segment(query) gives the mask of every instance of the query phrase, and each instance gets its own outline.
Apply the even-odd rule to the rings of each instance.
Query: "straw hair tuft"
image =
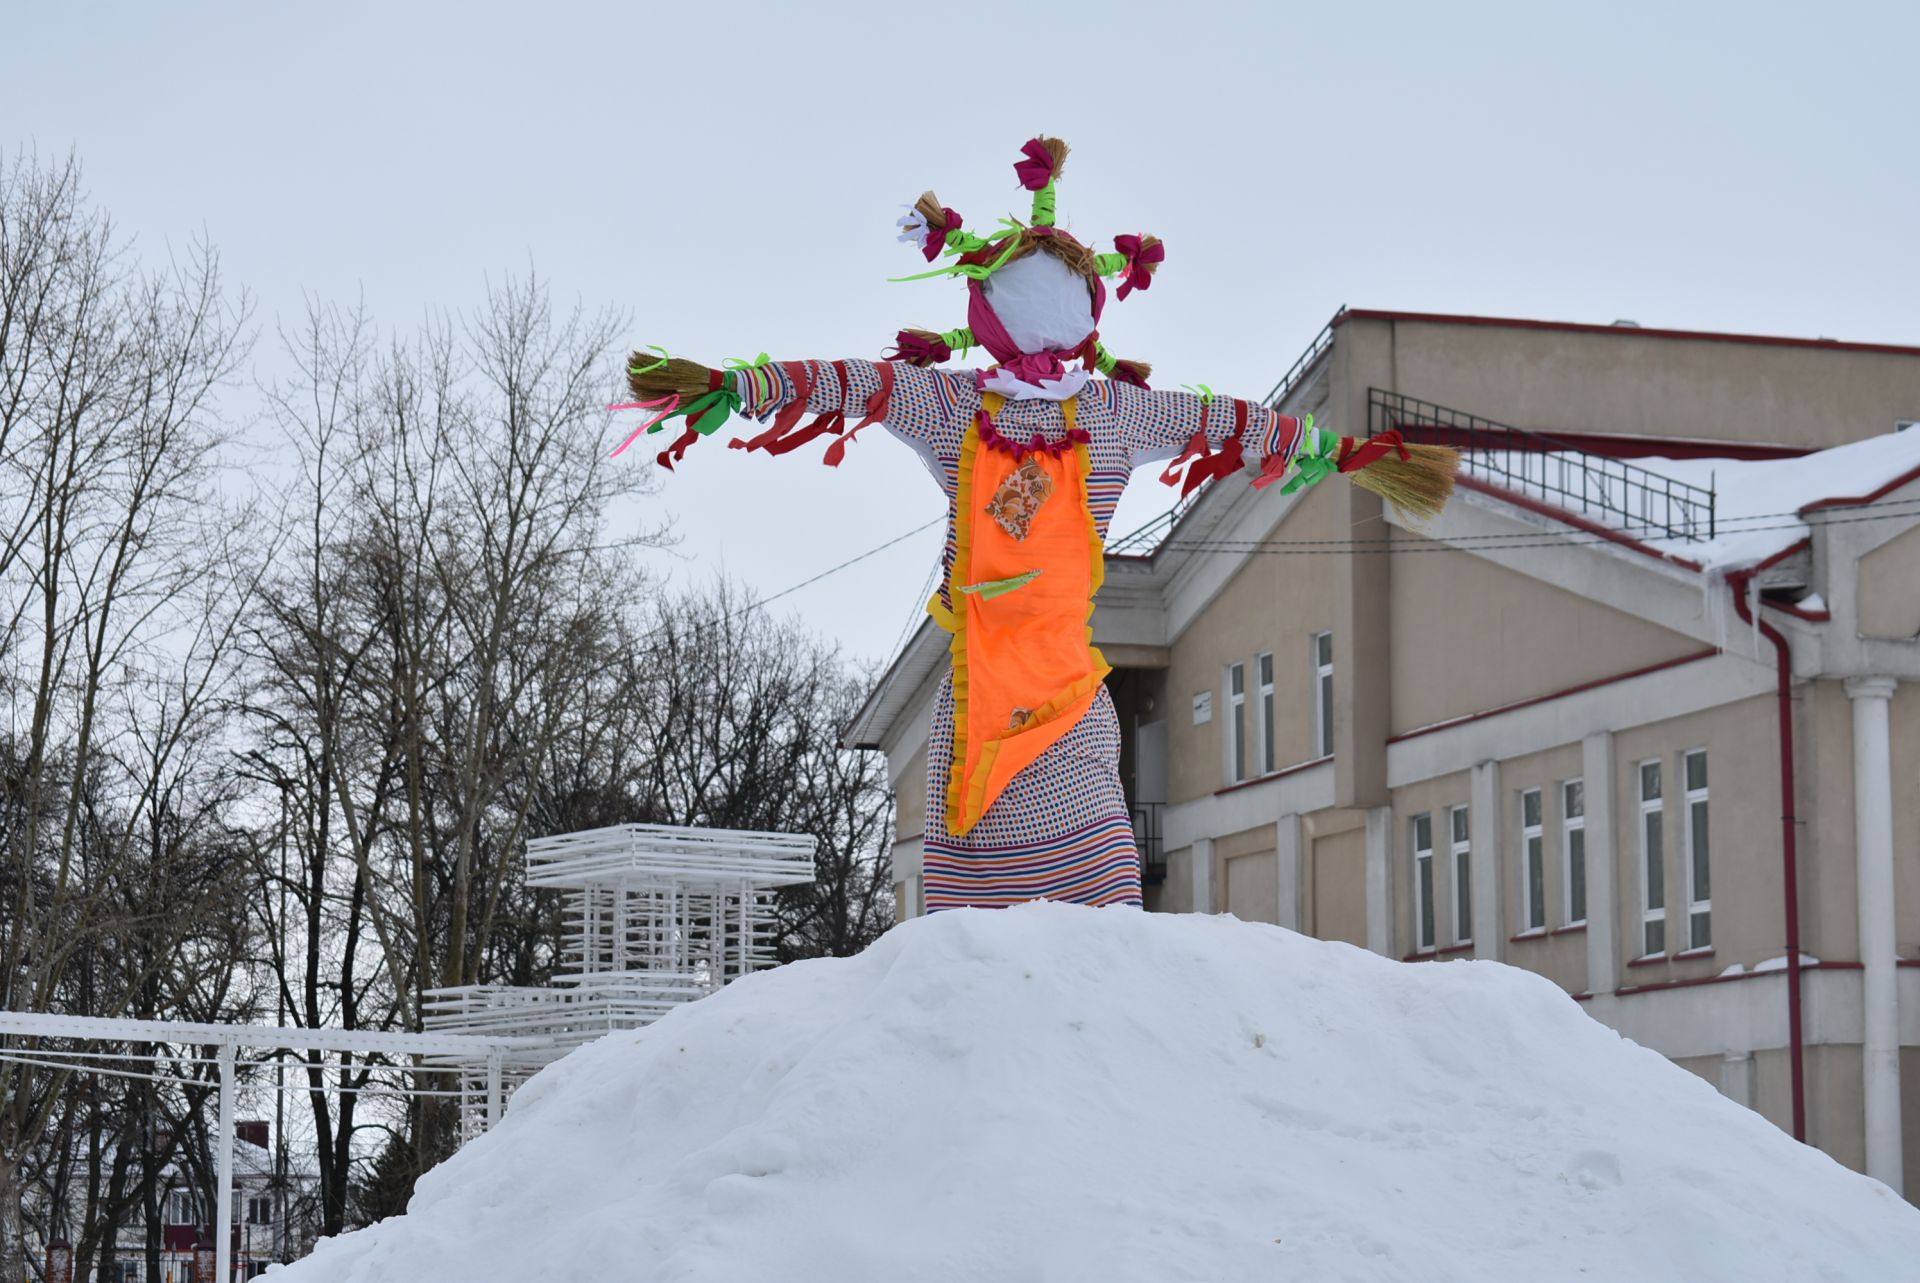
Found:
[[[1404,460],[1392,453],[1351,474],[1354,483],[1380,497],[1411,518],[1421,521],[1429,520],[1441,512],[1452,495],[1460,454],[1452,448],[1425,444],[1410,444],[1405,447],[1410,457]]]
[[[631,354],[628,363],[628,383],[635,397],[642,400],[655,399],[672,392],[685,397],[703,394],[710,389],[712,368],[684,358],[668,358],[663,365],[657,353],[639,351]]]
[[[1062,175],[1065,162],[1070,150],[1069,146],[1064,140],[1055,137],[1041,136],[1037,140],[1049,153],[1053,162],[1052,181],[1058,182]]]
[[[930,190],[922,193],[916,202],[914,208],[924,219],[928,227],[935,231],[949,231],[945,216],[945,208],[934,193]]]

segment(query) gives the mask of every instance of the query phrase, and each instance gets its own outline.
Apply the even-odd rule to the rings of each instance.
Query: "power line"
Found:
[[[1613,543],[1620,537],[1665,537],[1662,527],[1622,526],[1604,533],[1583,531],[1463,535],[1442,540],[1413,529],[1406,533],[1422,537],[1425,542],[1413,543],[1390,536],[1311,540],[1168,539],[1155,548],[1202,553],[1227,553],[1243,555],[1359,555],[1393,553],[1424,553],[1561,547]],[[1920,513],[1920,500],[1876,501],[1855,507],[1898,509],[1845,517],[1831,517],[1812,524],[1793,513],[1760,514],[1734,519],[1738,524],[1717,532],[1720,537],[1806,528],[1809,524],[1836,525],[1902,518]],[[1661,550],[1677,557],[1686,557],[1686,545]],[[1771,517],[1797,518],[1762,524],[1747,524]]]

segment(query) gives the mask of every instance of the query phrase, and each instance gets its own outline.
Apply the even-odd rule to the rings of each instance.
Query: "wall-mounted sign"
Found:
[[[1198,725],[1209,723],[1212,717],[1212,691],[1208,690],[1195,694],[1192,698],[1192,704],[1193,724]]]

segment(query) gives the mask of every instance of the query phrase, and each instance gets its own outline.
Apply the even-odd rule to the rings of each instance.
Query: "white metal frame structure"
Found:
[[[501,1112],[500,1067],[507,1056],[532,1051],[541,1039],[432,1033],[422,1034],[132,1020],[0,1011],[0,1038],[52,1039],[214,1048],[218,1077],[215,1234],[216,1279],[231,1279],[235,1060],[239,1048],[388,1054],[397,1057],[450,1057],[481,1064],[491,1089],[486,1098],[486,1122],[497,1122]],[[101,1072],[99,1067],[80,1062],[60,1063],[76,1053],[32,1047],[17,1048],[0,1044],[0,1057],[76,1072]]]
[[[509,1091],[573,1048],[616,1030],[642,1027],[744,975],[774,965],[774,892],[814,881],[816,842],[810,835],[629,824],[533,839],[527,843],[527,885],[565,891],[559,977],[546,987],[464,986],[428,991],[423,1023],[440,1032],[535,1038],[538,1045],[506,1056],[490,1067]],[[480,1078],[488,1066],[452,1055],[438,1062],[463,1072],[463,1132],[482,1130]]]

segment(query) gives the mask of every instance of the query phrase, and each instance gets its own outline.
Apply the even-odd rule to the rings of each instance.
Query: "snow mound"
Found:
[[[1716,1093],[1707,1083],[1600,1026],[1547,980],[1490,962],[1401,965],[1352,947],[1225,918],[1035,904],[1014,910],[952,912],[904,923],[859,958],[801,963],[743,981],[642,1031],[603,1038],[545,1071],[516,1096],[502,1125],[423,1178],[406,1215],[322,1244],[311,1258],[272,1276],[288,1283],[503,1283],[545,1278],[742,1282],[1372,1280],[1888,1280],[1911,1277],[1920,1253],[1920,1211]]]

